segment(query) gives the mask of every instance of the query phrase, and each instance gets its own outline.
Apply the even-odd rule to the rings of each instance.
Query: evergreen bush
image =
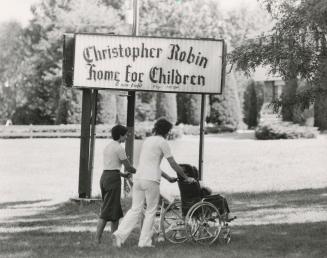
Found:
[[[243,112],[244,116],[243,119],[244,123],[246,123],[249,129],[251,128],[255,128],[258,124],[260,117],[260,111],[263,104],[263,87],[264,87],[263,83],[257,83],[252,80],[251,80],[247,86],[245,92],[244,91]]]
[[[240,121],[241,113],[238,95],[236,88],[236,82],[233,74],[228,74],[226,77],[226,81],[225,88],[223,88],[223,95],[212,95],[210,98],[210,102],[211,106],[210,111],[210,115],[207,121],[213,123],[219,127],[219,131],[224,132],[232,132],[236,130]]]

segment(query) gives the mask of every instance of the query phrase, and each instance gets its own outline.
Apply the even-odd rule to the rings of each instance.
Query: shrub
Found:
[[[234,131],[237,129],[240,119],[241,115],[240,104],[236,88],[236,81],[233,74],[226,75],[226,84],[222,95],[210,95],[210,102],[211,105],[210,110],[210,115],[206,122],[213,123],[219,127],[221,132],[227,131],[229,132]]]
[[[146,121],[153,121],[155,118],[155,114],[153,104],[140,102],[136,104],[135,113],[135,117],[136,121],[141,121],[139,122]]]
[[[183,124],[179,124],[178,127],[180,130],[182,134],[189,135],[199,135],[200,130],[200,126],[196,125]]]
[[[263,89],[264,85],[261,83],[256,83],[252,80],[253,81],[250,81],[244,93],[243,111],[244,115],[243,121],[248,125],[248,128],[252,128],[257,127],[260,116],[260,110],[262,106],[263,102]]]
[[[317,127],[302,126],[289,122],[285,122],[278,120],[266,120],[261,122],[255,131],[255,135],[257,139],[263,140],[276,139],[287,139],[308,138],[316,138],[319,133]]]
[[[0,138],[79,138],[81,133],[80,130],[82,125],[78,124],[64,124],[60,125],[31,125],[25,126],[18,125],[4,126],[0,126]],[[152,135],[153,122],[143,122],[135,125],[135,139],[143,139],[148,136]],[[111,138],[111,129],[113,126],[113,124],[96,124],[96,138]],[[169,140],[172,140],[181,137],[183,133],[182,129],[179,127],[174,127],[171,132],[169,136]]]
[[[144,138],[149,136],[152,135],[152,131],[154,122],[152,121],[148,121],[144,122],[141,122],[136,124],[135,127],[135,139],[144,139]],[[169,135],[168,140],[173,140],[181,137],[183,133],[180,127],[173,127]]]

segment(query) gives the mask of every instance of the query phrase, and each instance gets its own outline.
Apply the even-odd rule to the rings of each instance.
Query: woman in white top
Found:
[[[188,177],[184,174],[183,170],[177,163],[171,153],[170,148],[166,139],[173,125],[168,120],[161,118],[155,123],[153,131],[154,135],[147,138],[143,144],[140,156],[139,165],[136,173],[134,176],[134,181],[132,207],[126,214],[118,228],[112,236],[113,238],[113,245],[119,247],[127,238],[136,225],[144,207],[144,202],[146,202],[146,207],[145,216],[139,239],[138,246],[141,247],[152,247],[153,226],[159,200],[160,193],[159,188],[161,176],[162,176],[172,183],[176,180],[160,170],[160,164],[164,156],[167,159],[171,167],[175,170],[178,175],[186,180],[186,182],[194,182],[193,178]]]
[[[127,158],[125,150],[121,145],[121,143],[125,142],[128,130],[125,126],[117,125],[111,129],[112,140],[108,143],[103,152],[103,173],[100,180],[100,186],[102,198],[103,201],[97,225],[96,242],[100,243],[102,234],[108,220],[111,221],[111,232],[114,232],[118,228],[119,220],[123,215],[120,199],[121,197],[121,177],[130,177],[129,173],[120,173],[122,163],[126,170],[131,173],[135,173],[137,171],[130,164]]]

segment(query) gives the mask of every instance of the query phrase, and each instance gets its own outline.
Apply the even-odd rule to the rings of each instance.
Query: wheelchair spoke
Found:
[[[209,208],[205,206],[202,208],[203,218],[206,218],[210,212]]]
[[[172,212],[175,216],[176,217],[182,220],[183,220],[183,219],[180,213],[177,213],[179,212],[174,209]]]

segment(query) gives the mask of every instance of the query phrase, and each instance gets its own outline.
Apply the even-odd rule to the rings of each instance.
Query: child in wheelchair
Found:
[[[203,186],[199,180],[199,177],[197,168],[188,164],[178,164],[183,168],[184,172],[187,176],[195,179],[195,182],[189,183],[184,182],[183,178],[178,177],[178,184],[180,192],[182,205],[182,213],[184,217],[185,217],[189,209],[196,203],[203,199],[207,202],[212,203],[218,210],[221,216],[224,216],[226,221],[229,222],[237,217],[231,217],[229,207],[226,198],[218,194],[212,194],[212,190],[210,188]]]

